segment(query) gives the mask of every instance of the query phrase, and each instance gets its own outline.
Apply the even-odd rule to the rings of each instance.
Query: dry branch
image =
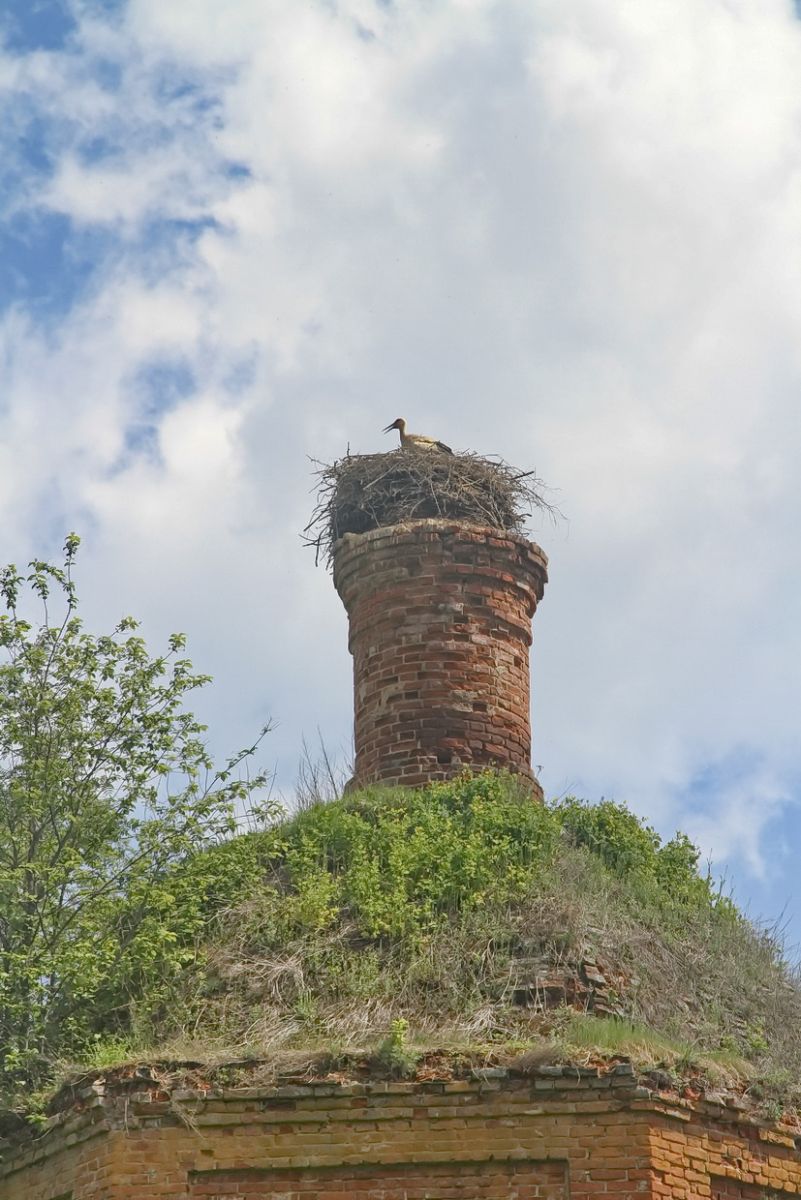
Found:
[[[361,533],[411,520],[431,518],[453,519],[522,533],[525,518],[537,511],[555,522],[562,514],[545,496],[547,488],[533,471],[523,472],[500,459],[470,453],[451,455],[422,451],[398,450],[390,453],[347,456],[331,464],[316,462],[317,500],[312,516],[303,533],[305,543],[315,548],[315,562],[322,556],[330,566],[335,544],[345,533]]]

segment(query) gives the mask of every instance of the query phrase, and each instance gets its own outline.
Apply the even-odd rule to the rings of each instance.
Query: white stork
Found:
[[[400,417],[384,429],[384,434],[396,429],[399,431],[401,450],[416,450],[437,451],[453,455],[452,449],[441,441],[424,435],[415,434],[406,432],[406,422],[404,418]]]

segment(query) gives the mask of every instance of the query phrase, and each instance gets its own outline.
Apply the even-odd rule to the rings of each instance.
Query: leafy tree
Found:
[[[236,803],[253,798],[265,781],[261,773],[249,778],[243,769],[261,739],[216,770],[203,741],[205,729],[183,705],[187,694],[209,682],[183,655],[185,637],[173,634],[166,654],[151,657],[132,617],[124,618],[110,635],[95,637],[82,628],[72,570],[80,539],[68,536],[63,568],[34,560],[26,577],[10,566],[0,572],[0,998],[0,1081],[32,1084],[45,1077],[53,1057],[81,1054],[99,1034],[125,1028],[130,1001],[148,977],[161,979],[179,970],[191,949],[178,944],[169,917],[174,900],[169,885],[175,863],[234,832]],[[55,595],[61,616],[54,623],[49,608]],[[25,619],[32,601],[39,619]]]

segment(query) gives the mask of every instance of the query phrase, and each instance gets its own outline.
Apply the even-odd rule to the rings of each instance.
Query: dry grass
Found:
[[[226,914],[209,949],[207,982],[196,1012],[194,1035],[267,1057],[300,1048],[355,1056],[380,1043],[396,1020],[407,1021],[413,1046],[527,1047],[559,1061],[582,1061],[595,1055],[627,1055],[644,1070],[660,1066],[673,1073],[700,1068],[712,1083],[737,1079],[759,1091],[756,1080],[781,1082],[782,1095],[794,1100],[801,1067],[801,991],[772,938],[744,922],[701,914],[689,921],[685,912],[672,926],[667,915],[608,874],[587,851],[565,845],[533,893],[517,904],[484,908],[453,919],[416,944],[364,939],[346,918],[330,930],[311,932],[280,949],[271,945],[270,914],[255,902]],[[515,986],[535,968],[547,973],[574,973],[586,958],[604,961],[628,981],[619,1002],[627,1015],[619,1021],[537,1003],[515,1004]]]
[[[321,557],[330,562],[335,544],[345,533],[361,533],[407,521],[434,518],[453,519],[520,532],[527,516],[537,512],[555,522],[561,515],[557,507],[546,498],[547,488],[533,471],[520,471],[500,459],[490,459],[474,454],[447,455],[426,451],[401,450],[383,454],[348,456],[331,464],[317,464],[317,500],[313,515],[304,532],[304,541],[315,548],[316,562]]]

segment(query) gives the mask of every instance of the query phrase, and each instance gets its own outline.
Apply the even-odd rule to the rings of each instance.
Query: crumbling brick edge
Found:
[[[524,1073],[501,1067],[471,1069],[465,1077],[419,1081],[335,1081],[330,1079],[235,1088],[165,1086],[157,1077],[117,1079],[99,1075],[62,1094],[63,1105],[37,1137],[2,1149],[0,1193],[4,1200],[83,1200],[94,1196],[151,1198],[217,1195],[268,1196],[278,1191],[305,1191],[323,1199],[350,1189],[356,1169],[385,1190],[403,1170],[415,1171],[415,1187],[431,1190],[448,1170],[472,1193],[497,1195],[507,1171],[528,1173],[528,1195],[577,1200],[602,1195],[749,1200],[770,1190],[780,1197],[801,1194],[801,1130],[763,1119],[741,1099],[688,1099],[644,1085],[627,1062],[604,1067],[540,1067]],[[484,1182],[473,1177],[480,1165]]]

